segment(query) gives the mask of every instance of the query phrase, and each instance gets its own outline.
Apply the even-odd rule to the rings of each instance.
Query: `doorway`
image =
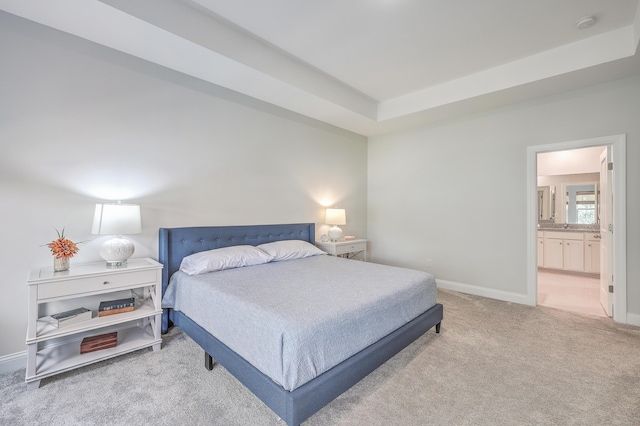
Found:
[[[606,194],[600,190],[601,158],[603,152],[608,152],[606,145],[585,148],[541,153],[537,153],[538,215],[538,239],[537,304],[575,313],[608,318],[607,310],[601,305],[600,296],[601,245],[600,220],[606,218],[601,214],[600,199]]]
[[[527,182],[528,186],[527,195],[527,251],[528,255],[527,264],[527,302],[534,306],[538,304],[538,224],[540,211],[538,184],[538,166],[537,162],[538,154],[589,148],[610,146],[614,166],[611,172],[611,179],[615,196],[611,204],[610,222],[612,226],[607,229],[616,232],[608,235],[611,239],[610,261],[605,277],[616,278],[612,283],[614,291],[611,300],[614,308],[612,312],[614,321],[627,324],[626,293],[626,161],[626,135],[614,135],[616,136],[603,137],[528,147],[527,161]],[[560,209],[565,210],[567,205],[560,205],[556,204],[557,214],[561,214]]]

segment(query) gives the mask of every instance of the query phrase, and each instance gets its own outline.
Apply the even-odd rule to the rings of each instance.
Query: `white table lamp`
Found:
[[[331,241],[335,242],[339,240],[342,236],[342,230],[336,225],[346,225],[346,214],[345,209],[326,209],[325,223],[329,225],[333,225],[328,232]]]
[[[127,259],[133,255],[135,247],[132,241],[122,237],[123,234],[137,234],[141,233],[141,223],[140,206],[131,204],[123,204],[119,203],[101,204],[96,204],[93,224],[91,234],[108,235],[113,235],[114,237],[106,241],[102,246],[100,250],[100,254],[107,264],[107,268],[121,268],[127,266]]]

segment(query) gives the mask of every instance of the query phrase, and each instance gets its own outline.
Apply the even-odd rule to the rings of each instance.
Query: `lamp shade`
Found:
[[[325,223],[331,225],[346,225],[346,214],[345,209],[326,209]]]
[[[346,225],[346,214],[345,209],[326,209],[325,223],[333,226],[329,229],[328,234],[332,241],[335,242],[339,240],[342,236],[342,230],[336,225]]]
[[[96,204],[93,224],[92,229],[92,234],[106,235],[104,234],[113,235],[136,234],[141,233],[141,218],[139,205],[129,204],[111,203],[113,204]]]

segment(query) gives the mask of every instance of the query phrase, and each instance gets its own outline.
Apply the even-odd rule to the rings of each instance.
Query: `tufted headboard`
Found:
[[[303,240],[315,244],[315,223],[302,223],[300,224],[265,225],[229,226],[217,226],[170,228],[159,228],[159,262],[163,264],[162,279],[162,294],[164,294],[170,278],[174,272],[178,271],[183,258],[194,253],[225,247],[237,245],[255,245],[283,240]],[[164,333],[168,330],[169,315],[166,309],[162,316],[162,332]]]

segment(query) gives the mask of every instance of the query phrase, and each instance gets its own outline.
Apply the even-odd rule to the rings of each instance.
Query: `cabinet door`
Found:
[[[595,241],[586,241],[584,258],[585,256],[585,272],[594,273],[600,273],[600,243]]]
[[[540,238],[536,239],[538,240],[537,251],[537,266],[540,267],[544,267],[544,245],[543,238],[538,237]]]
[[[544,245],[544,268],[563,269],[563,240],[559,239],[551,238],[546,238]]]
[[[584,242],[577,240],[565,240],[564,243],[564,253],[563,251],[564,269],[567,270],[580,271],[584,271]]]

